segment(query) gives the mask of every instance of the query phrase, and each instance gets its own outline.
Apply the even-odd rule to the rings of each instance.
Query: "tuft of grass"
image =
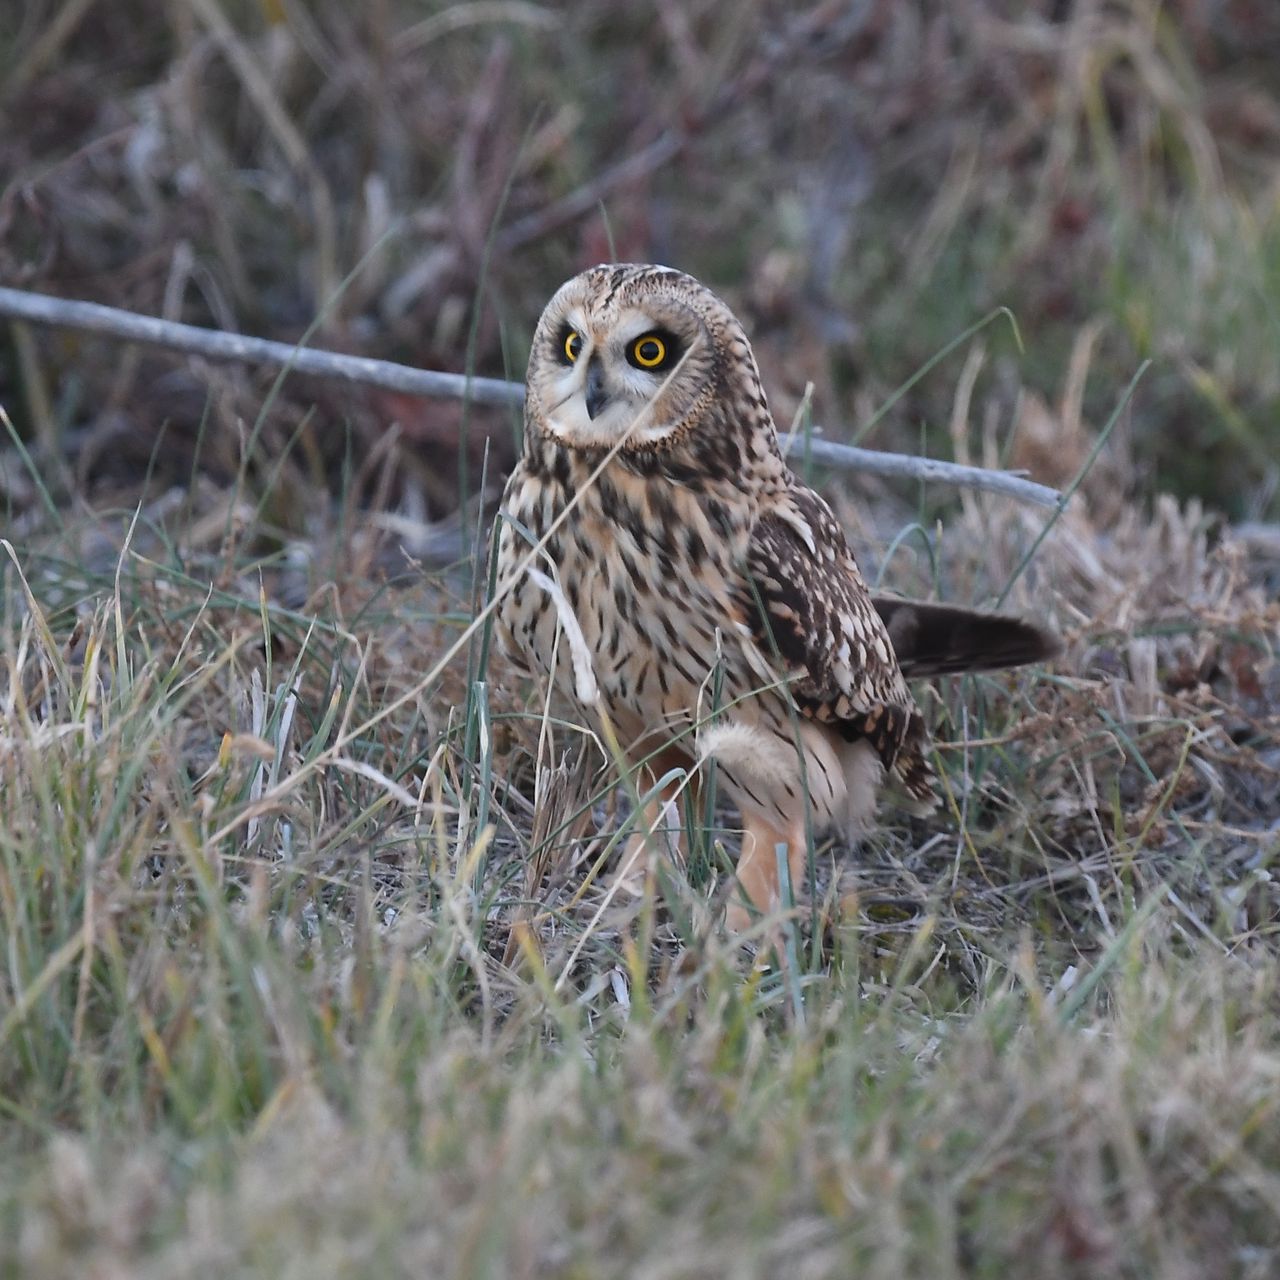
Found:
[[[1059,519],[1010,593],[1019,608],[1051,588],[1069,649],[1056,671],[969,680],[930,699],[952,812],[925,825],[888,823],[857,857],[819,848],[814,900],[801,885],[785,945],[756,964],[715,926],[716,878],[660,864],[642,900],[612,898],[599,861],[626,828],[607,806],[616,775],[566,770],[558,750],[583,732],[521,702],[492,652],[424,683],[422,656],[464,632],[477,577],[463,570],[388,592],[360,580],[375,513],[348,510],[338,546],[312,549],[313,582],[297,585],[288,561],[261,554],[251,511],[232,549],[191,540],[223,507],[198,486],[187,509],[79,518],[7,552],[1,577],[0,794],[0,1266],[36,1276],[89,1268],[141,1275],[387,1272],[483,1275],[808,1274],[1267,1275],[1280,1259],[1274,1100],[1280,1057],[1277,958],[1274,609],[1231,543],[1210,544],[1196,512],[1168,504],[1101,539],[1083,506]],[[996,592],[1041,532],[1042,515],[972,509],[920,561],[928,583],[963,599]],[[692,843],[713,861],[727,815],[705,813]],[[113,559],[75,554],[96,537],[114,545]]]

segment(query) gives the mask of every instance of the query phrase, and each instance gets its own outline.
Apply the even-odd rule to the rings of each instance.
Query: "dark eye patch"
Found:
[[[561,363],[567,365],[575,363],[581,353],[583,342],[582,335],[566,322],[560,329],[557,340],[557,354]]]
[[[662,372],[673,366],[678,360],[683,351],[683,346],[675,335],[664,329],[654,329],[640,335],[628,343],[625,352],[627,360],[633,367],[648,372]]]

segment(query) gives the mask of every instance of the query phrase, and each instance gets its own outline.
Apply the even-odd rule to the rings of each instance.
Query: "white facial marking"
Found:
[[[634,367],[626,357],[630,345],[644,333],[667,327],[639,308],[627,308],[613,320],[607,336],[595,331],[578,307],[568,311],[564,321],[582,336],[583,342],[578,358],[549,380],[544,391],[545,427],[554,438],[571,447],[612,447],[625,435],[629,444],[640,445],[657,444],[672,433],[677,424],[652,420],[655,399],[680,366],[658,372]],[[593,357],[602,364],[609,400],[593,420],[586,410],[586,388],[588,363]]]

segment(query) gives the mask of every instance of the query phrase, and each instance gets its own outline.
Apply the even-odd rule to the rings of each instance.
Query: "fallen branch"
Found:
[[[88,302],[68,300],[0,287],[0,315],[36,323],[71,328],[221,361],[237,361],[293,370],[428,398],[464,399],[479,404],[517,406],[523,401],[523,386],[503,380],[416,369],[387,361],[334,353],[177,323]],[[1062,494],[1013,472],[997,471],[923,458],[860,448],[822,439],[796,436],[786,442],[790,453],[806,455],[823,466],[995,492],[1041,506],[1055,508],[1066,502]]]
[[[0,287],[0,314],[43,324],[73,328],[222,361],[234,361],[288,368],[303,373],[377,386],[422,397],[468,399],[474,403],[519,405],[523,400],[522,386],[501,380],[414,369],[391,362],[329,352],[158,319],[94,303],[68,300]]]

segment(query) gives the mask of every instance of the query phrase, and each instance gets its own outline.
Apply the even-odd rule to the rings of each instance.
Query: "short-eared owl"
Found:
[[[588,716],[604,714],[646,789],[678,767],[698,773],[711,756],[745,830],[736,874],[749,902],[766,913],[779,903],[778,845],[785,844],[793,883],[800,887],[808,833],[857,832],[873,817],[882,775],[889,771],[910,803],[925,808],[934,802],[927,732],[904,677],[1006,666],[1041,659],[1055,648],[1048,633],[1016,619],[871,595],[828,503],[793,476],[784,461],[748,338],[728,307],[692,277],[658,265],[595,266],[564,284],[547,305],[535,332],[528,369],[523,454],[507,486],[498,528],[498,635],[513,660],[572,699],[583,693],[582,650],[591,658]],[[736,929],[750,917],[736,895],[727,918]],[[566,605],[581,635],[561,635]],[[545,551],[523,567],[533,543],[545,538]]]

